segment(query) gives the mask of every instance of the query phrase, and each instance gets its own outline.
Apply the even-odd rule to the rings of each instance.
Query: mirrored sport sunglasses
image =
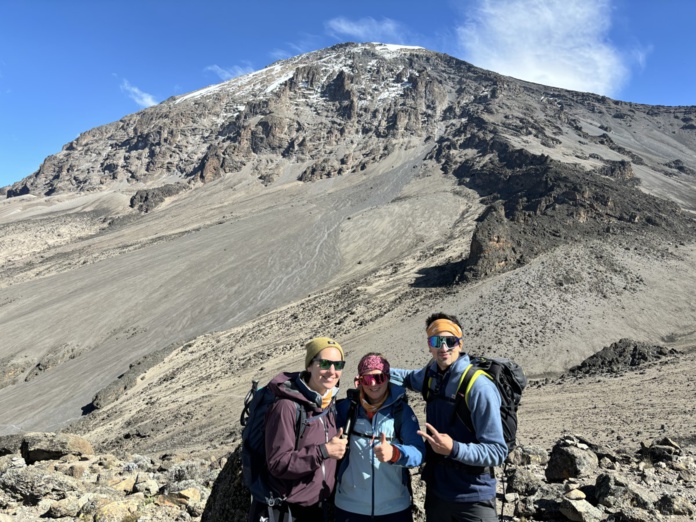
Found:
[[[454,348],[459,342],[462,338],[451,336],[436,336],[438,335],[428,337],[428,343],[429,347],[434,348],[440,348],[443,342],[444,342],[449,349]]]
[[[359,381],[366,386],[373,386],[380,385],[385,382],[389,379],[389,375],[382,373],[376,374],[366,374],[359,377]]]
[[[336,371],[344,370],[343,369],[345,365],[345,361],[336,361],[325,359],[314,359],[319,365],[322,370],[329,370],[333,364]]]

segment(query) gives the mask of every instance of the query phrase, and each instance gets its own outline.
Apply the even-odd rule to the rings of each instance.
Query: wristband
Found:
[[[324,459],[328,459],[330,457],[325,443],[323,443],[319,445],[319,449],[321,454]]]
[[[399,448],[396,446],[392,446],[393,450],[393,454],[391,459],[388,461],[391,463],[396,463],[399,459],[401,455]]]

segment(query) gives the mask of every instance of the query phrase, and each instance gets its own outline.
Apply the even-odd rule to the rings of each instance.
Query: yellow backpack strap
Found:
[[[421,392],[421,394],[425,402],[428,402],[431,398],[431,394],[432,376],[428,375],[430,374],[429,364],[426,368],[426,376],[424,377],[423,386]]]
[[[462,373],[457,388],[457,394],[461,388],[464,381],[469,371],[472,369],[473,365],[469,364]],[[465,390],[466,393],[469,390]]]
[[[474,364],[469,364],[463,372],[460,378],[455,399],[455,405],[453,413],[453,419],[458,416],[472,433],[474,432],[468,400],[470,392],[475,382],[482,374],[491,380],[493,380],[491,376],[483,370],[479,368],[474,368]],[[462,401],[464,404],[462,407]]]
[[[487,373],[483,370],[479,369],[474,372],[474,373],[467,385],[466,390],[464,390],[464,394],[465,402],[468,409],[469,407],[469,403],[468,401],[470,393],[475,381],[482,375],[486,376],[489,380],[493,381],[493,378]],[[469,368],[472,366],[470,364]]]
[[[425,402],[427,402],[430,400],[431,390],[432,377],[426,377],[428,378],[424,380],[424,384],[422,390],[422,396]]]

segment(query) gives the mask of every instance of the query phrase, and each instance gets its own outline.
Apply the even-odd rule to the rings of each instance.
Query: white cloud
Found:
[[[223,68],[217,65],[213,65],[205,67],[205,71],[210,71],[216,74],[220,79],[224,81],[253,72],[255,70],[248,62],[243,66],[233,66],[229,68]]]
[[[618,93],[629,77],[628,58],[609,42],[608,35],[611,24],[611,8],[609,0],[475,0],[474,5],[465,12],[466,23],[458,28],[458,36],[463,58],[477,66],[521,79],[552,86],[612,96]]]
[[[290,58],[294,55],[287,51],[279,48],[277,48],[272,50],[269,54],[274,60],[282,60]]]
[[[320,35],[303,32],[298,35],[298,40],[291,42],[287,42],[284,44],[286,48],[278,47],[270,51],[269,55],[274,61],[287,59],[299,55],[324,47],[324,39]]]
[[[397,22],[388,18],[378,21],[370,17],[355,21],[342,17],[329,20],[326,24],[327,30],[335,36],[346,36],[361,42],[372,42],[393,43],[400,44],[404,43],[404,39],[405,29]]]
[[[647,59],[650,54],[654,51],[654,47],[651,45],[647,45],[649,46],[637,47],[631,50],[631,55],[634,61],[638,66],[641,70],[645,69],[647,63]]]
[[[136,87],[131,85],[126,79],[123,79],[120,86],[123,93],[124,92],[134,101],[141,107],[145,108],[150,107],[158,103],[156,99],[151,95],[142,91]]]

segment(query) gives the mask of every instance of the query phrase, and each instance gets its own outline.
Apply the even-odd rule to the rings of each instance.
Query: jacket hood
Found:
[[[321,410],[322,400],[322,396],[307,385],[306,380],[307,372],[282,372],[272,379],[268,385],[272,392],[278,397],[292,400],[315,410]],[[335,387],[332,391],[333,398],[337,395],[339,388]]]

